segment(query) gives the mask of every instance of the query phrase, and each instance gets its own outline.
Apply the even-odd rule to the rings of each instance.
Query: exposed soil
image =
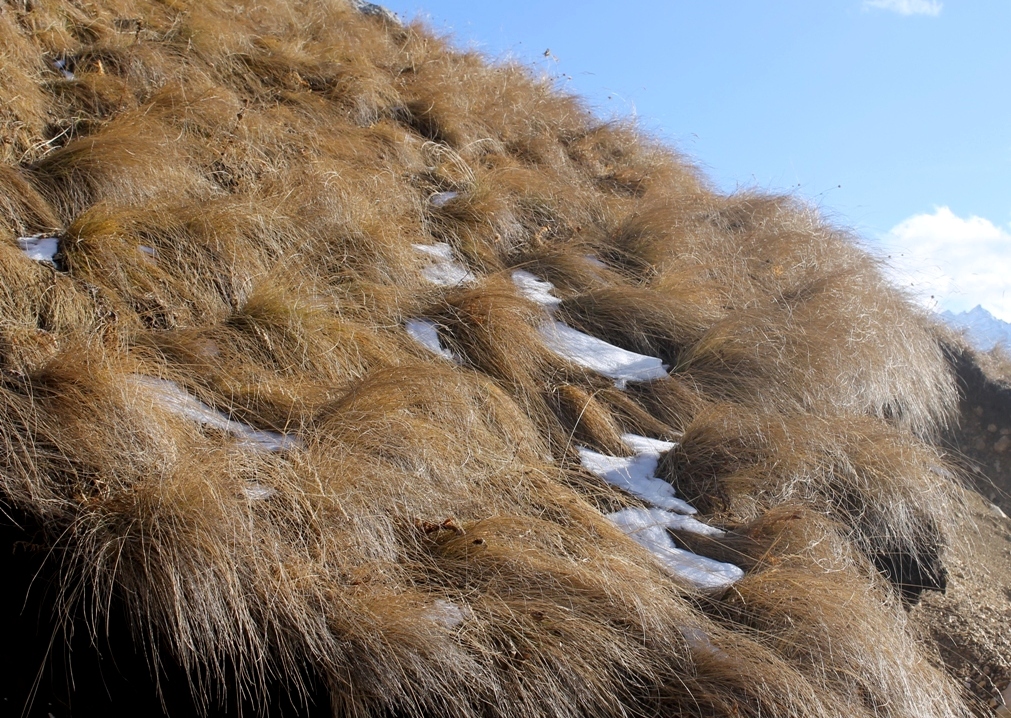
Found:
[[[961,393],[959,422],[942,439],[957,463],[961,464],[971,489],[966,492],[967,514],[961,543],[951,547],[945,559],[950,574],[947,594],[928,593],[911,613],[915,624],[922,625],[939,647],[942,660],[972,698],[972,704],[978,715],[990,717],[1004,707],[1011,690],[1011,518],[1011,397],[1011,363],[999,354],[980,354],[958,343],[947,345],[949,360],[955,371]]]
[[[966,494],[968,513],[963,524],[967,531],[959,544],[951,547],[946,558],[950,578],[946,594],[926,593],[911,613],[913,624],[923,626],[939,647],[942,660],[971,697],[971,703],[978,715],[990,717],[1005,703],[1000,694],[1011,685],[1011,519],[987,500],[971,491]]]

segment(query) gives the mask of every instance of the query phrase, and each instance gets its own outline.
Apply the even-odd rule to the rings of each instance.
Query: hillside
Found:
[[[0,424],[4,607],[11,622],[0,675],[0,699],[23,715],[623,716],[925,718],[992,715],[1011,676],[1011,522],[964,486],[965,462],[942,443],[966,409],[958,346],[890,284],[850,235],[795,199],[751,193],[720,196],[683,157],[627,125],[602,121],[526,69],[457,50],[421,25],[405,26],[373,5],[336,0],[26,0],[0,5]]]

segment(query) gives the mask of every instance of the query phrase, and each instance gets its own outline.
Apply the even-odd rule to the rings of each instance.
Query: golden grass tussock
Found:
[[[7,4],[0,16],[0,506],[11,611],[36,610],[39,657],[0,675],[4,694],[31,713],[50,703],[92,713],[253,714],[520,716],[644,715],[947,718],[970,714],[932,644],[910,626],[905,611],[924,590],[944,589],[946,547],[965,533],[957,480],[931,439],[951,417],[957,394],[936,332],[847,235],[795,200],[749,192],[719,197],[691,164],[626,123],[604,122],[526,68],[455,50],[420,24],[405,25],[342,0],[33,2]],[[706,557],[742,568],[730,585],[703,589],[677,559],[704,573]],[[648,491],[593,468],[592,454],[647,473]],[[656,508],[674,489],[708,529]],[[593,357],[560,351],[551,322],[561,322]],[[670,521],[626,536],[618,512]],[[98,665],[108,680],[57,680],[64,663],[69,674]],[[143,664],[127,691],[113,665]],[[527,292],[521,270],[547,283]]]
[[[592,447],[607,454],[622,456],[629,450],[621,441],[621,427],[617,418],[612,413],[606,403],[584,389],[572,384],[561,384],[555,388],[555,400],[554,409],[565,427],[570,427],[571,440],[583,445]]]
[[[47,95],[41,81],[45,71],[43,61],[33,43],[19,31],[16,22],[5,12],[0,18],[0,58],[4,71],[0,79],[0,92],[6,103],[0,110],[0,124],[3,140],[0,149],[5,167],[16,166],[25,161],[30,161],[50,149],[45,134],[48,107],[51,100]]]
[[[947,577],[938,557],[952,529],[951,518],[961,505],[957,489],[933,478],[946,470],[944,461],[932,447],[903,437],[873,417],[819,420],[809,415],[800,420],[742,411],[729,405],[717,405],[699,414],[685,430],[677,447],[665,456],[658,471],[679,487],[694,505],[740,519],[753,518],[763,507],[801,498],[848,526],[852,542],[911,598],[924,588],[945,586]]]
[[[54,347],[73,337],[101,332],[108,318],[108,310],[96,302],[96,297],[84,287],[78,286],[68,277],[48,266],[30,261],[14,242],[0,244],[0,333],[23,336],[24,342],[12,341],[3,356],[4,367],[18,375],[45,355],[35,355],[36,349]]]
[[[691,379],[676,373],[667,379],[642,386],[632,385],[628,392],[644,413],[654,421],[660,421],[667,429],[659,431],[645,431],[649,435],[663,435],[672,433],[670,439],[679,438],[696,416],[710,406],[712,402],[704,396],[700,389]],[[608,391],[607,396],[614,406],[617,413],[625,415],[627,411],[623,407],[627,404],[627,400],[613,391]]]
[[[701,190],[702,183],[696,170],[681,158],[674,162],[669,151],[645,141],[633,125],[614,121],[603,124],[594,124],[577,132],[566,146],[567,155],[592,179],[595,186],[611,195],[622,197],[643,197],[651,187],[668,193],[676,191],[686,193]]]
[[[704,308],[682,300],[676,296],[665,296],[640,287],[616,287],[612,286],[594,291],[587,291],[564,302],[561,308],[564,316],[575,326],[597,336],[606,336],[617,345],[635,352],[658,357],[671,366],[678,366],[682,355],[690,347],[695,348],[715,318]]]
[[[6,165],[0,171],[0,201],[2,208],[5,233],[7,239],[18,237],[57,233],[62,227],[48,204],[31,185],[27,179],[17,168]]]
[[[51,197],[61,219],[66,223],[100,200],[126,207],[139,205],[156,197],[207,197],[212,190],[212,186],[179,156],[179,148],[164,135],[164,131],[143,119],[125,116],[104,126],[94,135],[80,138],[47,155],[32,168],[42,194]]]

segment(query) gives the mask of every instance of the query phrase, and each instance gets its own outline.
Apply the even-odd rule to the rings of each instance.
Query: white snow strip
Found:
[[[251,501],[264,500],[271,498],[278,493],[275,489],[256,482],[253,482],[244,487],[243,492],[247,499]]]
[[[567,326],[557,321],[552,321],[542,325],[540,331],[546,346],[560,356],[579,365],[615,380],[617,388],[624,388],[628,381],[642,382],[665,378],[667,374],[666,367],[660,359],[639,354],[625,350]]]
[[[547,347],[564,358],[615,380],[616,387],[623,389],[628,381],[649,381],[667,377],[667,368],[658,358],[650,357],[625,350],[555,321],[548,321],[539,329]],[[524,270],[517,270],[512,273],[513,281],[523,296],[543,306],[550,314],[562,301],[553,295],[554,285]]]
[[[620,457],[604,455],[582,447],[577,448],[582,466],[609,483],[658,507],[686,515],[697,514],[696,509],[683,500],[676,497],[675,489],[667,482],[655,476],[661,454],[674,448],[675,443],[629,433],[622,435],[622,441],[637,454],[632,457]],[[706,534],[716,530],[697,522],[698,526],[683,529]]]
[[[941,466],[931,465],[927,469],[936,475],[946,479],[954,479],[955,477],[953,473],[947,469]]]
[[[422,270],[422,274],[429,282],[441,286],[455,286],[476,281],[476,276],[464,266],[455,260],[451,246],[445,243],[436,243],[431,245],[421,244],[413,244],[415,250],[432,258],[434,262]]]
[[[584,255],[584,258],[591,264],[599,268],[606,269],[609,267],[598,258],[593,255]]]
[[[666,528],[683,529],[684,522],[696,520],[657,509],[626,508],[622,511],[610,514],[608,518],[639,544],[651,551],[669,573],[687,581],[702,590],[716,590],[724,588],[741,579],[744,575],[743,570],[734,565],[713,560],[676,547]],[[710,527],[705,527],[711,531],[719,531]]]
[[[674,488],[667,482],[655,477],[658,461],[658,455],[645,453],[630,457],[618,457],[605,455],[580,447],[578,451],[582,466],[611,484],[660,508],[687,515],[696,513],[696,509],[686,502],[676,497]]]
[[[629,433],[622,435],[621,439],[628,447],[638,454],[654,454],[657,456],[674,448],[677,444],[673,442],[650,438]]]
[[[434,602],[432,607],[428,612],[428,617],[448,629],[454,629],[473,616],[469,608],[459,606],[443,599],[439,599]]]
[[[58,238],[50,237],[20,237],[16,239],[19,247],[26,255],[30,259],[36,261],[50,264],[54,264],[54,258],[59,248],[59,242]]]
[[[534,302],[550,309],[559,305],[561,300],[553,295],[554,285],[549,282],[540,279],[531,273],[524,270],[517,270],[512,273],[512,280],[524,297]]]
[[[415,250],[441,261],[453,261],[454,257],[452,247],[447,243],[440,242],[433,244],[413,244]]]
[[[277,432],[258,430],[241,422],[235,421],[208,406],[189,394],[174,382],[142,375],[133,375],[130,382],[144,389],[162,408],[196,422],[233,434],[244,447],[271,452],[278,452],[298,446],[300,442],[296,436]]]
[[[689,516],[673,513],[657,508],[650,509],[634,507],[630,507],[609,516],[615,522],[624,526],[633,526],[635,530],[656,527],[667,528],[694,533],[706,536],[723,536],[726,532],[703,523]],[[626,533],[630,532],[627,528]]]
[[[138,250],[147,255],[153,258],[157,256],[156,250],[152,248],[147,246],[139,245]]]
[[[680,627],[680,631],[686,642],[690,648],[698,653],[708,654],[715,657],[725,658],[728,655],[721,649],[713,644],[708,634],[702,629],[695,627]]]
[[[410,319],[405,324],[405,328],[408,334],[417,342],[432,352],[449,360],[458,363],[459,361],[456,355],[442,346],[439,339],[436,323],[428,319]]]
[[[436,207],[442,207],[459,196],[459,193],[455,191],[447,191],[433,194],[429,198],[429,202]]]
[[[75,76],[73,72],[72,72],[67,69],[65,61],[61,59],[53,60],[54,67],[62,74],[65,79],[70,80],[75,80]]]

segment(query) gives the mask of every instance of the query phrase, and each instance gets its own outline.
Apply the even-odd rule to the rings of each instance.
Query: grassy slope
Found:
[[[86,635],[121,628],[160,669],[168,704],[190,695],[206,710],[302,695],[336,714],[820,716],[959,716],[969,709],[930,642],[911,629],[898,592],[876,569],[905,567],[940,580],[944,547],[957,534],[959,495],[929,439],[954,416],[955,385],[931,329],[844,234],[786,197],[715,195],[690,165],[627,127],[603,123],[523,70],[455,51],[420,27],[402,27],[333,2],[34,1],[4,4],[0,20],[0,204],[0,440],[5,450],[0,492],[14,543],[47,560],[47,607]],[[700,596],[664,573],[603,514],[637,502],[580,470],[574,443],[615,452],[622,430],[681,441],[660,469],[712,522],[734,530],[719,544],[695,547],[748,567],[745,579],[723,596]],[[509,272],[519,267],[556,284],[566,322],[623,347],[664,358],[670,378],[624,390],[547,352],[536,331],[542,311],[515,291]],[[134,376],[171,379],[206,403],[256,427],[298,434],[301,445],[281,455],[250,452],[230,436],[164,411]],[[479,279],[473,287],[439,288],[424,280],[425,259],[411,245],[447,241]],[[464,364],[454,366],[412,343],[402,324],[413,317],[431,317]],[[55,269],[26,259],[14,239],[39,232],[61,238]],[[246,498],[253,483],[276,491],[267,501]],[[459,195],[439,207],[428,198],[446,190]],[[447,623],[443,601],[465,619]]]

